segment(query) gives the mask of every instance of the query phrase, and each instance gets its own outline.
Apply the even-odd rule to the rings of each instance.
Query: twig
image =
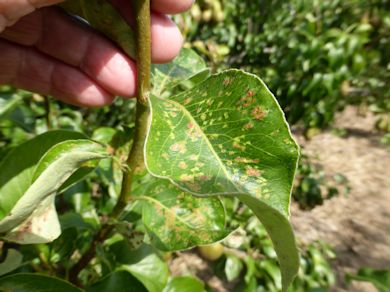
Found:
[[[150,113],[148,102],[150,91],[150,76],[151,54],[150,14],[150,0],[133,0],[136,20],[137,54],[138,83],[134,141],[127,160],[127,167],[123,174],[122,187],[120,195],[116,205],[110,217],[113,219],[118,219],[126,207],[131,197],[131,190],[134,174],[142,170],[144,166],[143,150],[146,137]],[[78,285],[78,275],[89,263],[96,256],[96,249],[97,245],[105,240],[113,229],[113,225],[104,224],[95,236],[90,246],[77,263],[73,266],[69,272],[69,280]]]
[[[69,275],[69,281],[79,286],[81,286],[79,282],[78,277],[79,273],[84,269],[95,256],[96,252],[96,248],[98,244],[99,243],[104,241],[112,230],[114,225],[110,225],[104,224],[99,230],[97,234],[94,237],[91,244],[88,249],[82,256],[78,262],[71,268],[68,275]]]
[[[118,218],[126,207],[131,197],[131,188],[134,174],[142,171],[144,167],[144,163],[143,150],[146,137],[150,114],[149,104],[150,84],[151,49],[150,16],[150,0],[137,0],[134,4],[136,19],[137,56],[138,83],[135,129],[134,141],[127,160],[127,167],[123,174],[122,186],[120,196],[112,214],[113,218]]]

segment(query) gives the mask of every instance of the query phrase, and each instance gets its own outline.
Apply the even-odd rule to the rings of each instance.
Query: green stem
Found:
[[[122,186],[120,195],[117,203],[112,213],[112,218],[119,218],[120,215],[126,207],[131,198],[131,191],[134,174],[142,172],[144,168],[144,144],[146,137],[150,112],[149,107],[138,101],[136,109],[136,113],[135,132],[133,145],[128,157],[127,162],[127,167],[123,174]]]
[[[120,195],[116,205],[113,210],[110,218],[118,219],[128,204],[131,199],[131,191],[134,174],[144,169],[144,158],[143,151],[146,138],[150,114],[149,104],[150,84],[151,48],[150,17],[150,0],[133,0],[136,20],[137,56],[137,70],[138,74],[137,87],[137,100],[135,124],[135,133],[132,147],[129,153],[127,161],[128,166],[123,174],[122,187]],[[90,247],[83,255],[75,266],[70,269],[69,276],[69,280],[77,285],[78,281],[78,275],[82,269],[86,267],[91,260],[95,257],[97,244],[102,242],[108,237],[114,226],[107,224],[103,224],[99,231],[95,236]]]
[[[150,92],[150,77],[151,55],[150,11],[150,0],[137,0],[134,4],[136,19],[137,58],[138,81],[137,88],[137,100],[135,126],[135,133],[132,146],[127,161],[128,168],[124,171],[120,196],[112,214],[114,218],[118,218],[125,208],[130,200],[131,196],[131,188],[134,174],[141,172],[144,168],[144,146],[146,138],[150,114],[149,103],[148,103]]]
[[[134,6],[136,18],[136,28],[137,50],[137,59],[138,81],[138,93],[137,98],[138,102],[146,106],[148,105],[148,101],[150,92],[150,77],[151,55],[151,42],[150,19],[150,0],[137,0],[134,2]]]

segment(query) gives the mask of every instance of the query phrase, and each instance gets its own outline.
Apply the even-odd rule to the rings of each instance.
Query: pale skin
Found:
[[[0,0],[0,85],[6,84],[46,95],[51,95],[67,103],[80,106],[97,107],[110,104],[117,95],[131,97],[135,95],[137,70],[135,62],[127,56],[113,43],[88,27],[73,19],[56,7],[49,7],[62,1],[60,0]],[[194,0],[151,0],[152,14],[151,28],[152,38],[152,62],[157,63],[165,63],[170,61],[179,53],[182,43],[182,37],[177,27],[165,14],[174,14],[186,11],[192,4]],[[126,19],[131,23],[131,0],[110,0]]]

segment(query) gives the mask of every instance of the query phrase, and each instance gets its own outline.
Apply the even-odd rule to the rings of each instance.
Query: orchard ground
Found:
[[[332,261],[333,270],[337,278],[337,284],[329,291],[354,291],[369,292],[377,290],[369,283],[353,282],[347,287],[344,280],[345,273],[355,273],[359,268],[368,267],[379,269],[390,269],[390,193],[390,145],[381,145],[380,140],[382,135],[374,130],[375,117],[368,112],[361,114],[357,108],[349,107],[343,112],[339,114],[333,128],[344,129],[347,134],[342,137],[338,136],[330,129],[315,136],[310,141],[305,141],[302,135],[296,132],[294,134],[309,156],[318,160],[327,175],[342,174],[348,179],[351,190],[349,194],[336,196],[310,211],[302,211],[293,203],[291,212],[293,223],[300,246],[304,247],[310,243],[319,240],[329,243],[333,248],[336,254],[336,259]],[[180,253],[171,262],[171,269],[174,274],[180,274],[184,271],[190,271],[206,281],[213,290],[219,292],[231,291],[232,287],[230,283],[224,283],[213,273],[207,262],[193,252]]]
[[[359,115],[357,109],[350,107],[338,116],[335,123],[335,127],[346,129],[346,137],[339,137],[327,131],[314,137],[306,142],[299,138],[300,142],[305,147],[307,154],[318,158],[327,174],[341,173],[346,176],[352,189],[349,195],[335,197],[309,212],[304,212],[292,207],[292,221],[298,237],[303,244],[319,239],[331,244],[335,250],[337,257],[333,264],[334,271],[338,279],[338,284],[333,291],[343,291],[343,277],[346,272],[353,272],[362,267],[370,267],[376,269],[390,269],[390,145],[385,146],[380,144],[381,135],[373,130],[375,119],[371,114]],[[367,285],[359,285],[360,289],[349,287],[349,291],[377,291]]]

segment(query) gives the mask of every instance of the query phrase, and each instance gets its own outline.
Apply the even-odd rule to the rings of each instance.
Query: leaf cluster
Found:
[[[7,144],[0,165],[4,171],[0,175],[0,236],[4,243],[4,260],[10,262],[12,268],[40,271],[41,267],[51,275],[66,279],[88,291],[116,290],[130,284],[149,291],[168,291],[192,282],[198,290],[204,289],[194,278],[170,278],[167,265],[162,258],[161,251],[176,251],[219,241],[229,235],[228,212],[221,197],[236,199],[248,206],[261,222],[271,239],[280,265],[280,288],[285,291],[297,273],[299,259],[293,231],[289,221],[289,207],[291,191],[299,153],[298,146],[292,137],[283,113],[276,100],[263,81],[256,76],[239,70],[229,70],[213,75],[193,51],[186,49],[172,64],[151,67],[153,90],[142,96],[142,102],[137,104],[135,126],[124,117],[125,123],[118,125],[108,123],[98,129],[87,123],[85,117],[99,118],[89,111],[82,111],[76,114],[80,119],[75,124],[72,120],[62,123],[53,109],[50,98],[32,95],[44,104],[42,119],[46,128],[56,130],[36,132],[24,143]],[[64,6],[67,11],[85,19],[88,23],[118,44],[129,56],[134,58],[134,32],[108,2],[99,0],[68,1]],[[6,87],[0,116],[9,128],[20,128],[12,119],[17,103],[23,104],[25,99],[7,95]],[[16,285],[20,277],[26,279],[20,289],[38,289],[39,275],[17,274],[2,278],[5,287]],[[24,266],[15,248],[14,244],[36,244],[32,249],[27,246],[22,258],[31,252],[31,257]],[[141,81],[139,90],[149,90],[149,74],[140,74]],[[133,115],[132,103],[121,102],[121,110]],[[83,125],[76,131],[62,130],[67,123],[73,127]],[[52,282],[70,289],[68,284],[52,278]],[[139,64],[147,64],[139,70],[149,70],[149,64],[141,58]],[[56,106],[60,113],[66,112],[66,107]],[[6,263],[4,274],[11,271]],[[133,149],[137,149],[137,155],[132,157]],[[149,9],[144,9],[148,21]],[[89,179],[85,179],[95,169]]]
[[[322,128],[333,123],[335,112],[343,109],[347,104],[368,103],[374,111],[389,111],[390,92],[388,88],[389,78],[388,68],[389,58],[389,17],[387,12],[389,5],[388,0],[362,1],[303,1],[299,0],[285,1],[232,1],[224,2],[216,1],[201,1],[187,17],[179,17],[190,41],[190,45],[206,55],[216,70],[233,66],[261,75],[276,95],[291,124],[301,123],[307,128]],[[205,21],[203,16],[210,8],[209,2],[218,2],[224,14],[223,21]]]

